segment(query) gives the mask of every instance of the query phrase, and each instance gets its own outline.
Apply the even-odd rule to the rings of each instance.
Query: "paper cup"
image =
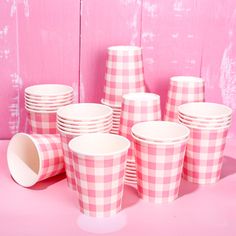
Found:
[[[8,167],[11,174],[14,180],[19,184],[25,187],[30,187],[34,185],[40,181],[64,172],[65,171],[64,166],[63,154],[59,135],[50,135],[46,134],[42,135],[37,134],[31,135],[23,133],[19,133],[14,135],[10,142],[8,146],[7,153],[7,157]]]
[[[126,156],[130,143],[127,139],[121,136],[109,134],[103,134],[100,133],[96,134],[89,134],[80,136],[70,141],[69,147],[73,154],[74,167],[79,201],[80,210],[83,214],[94,217],[109,217],[116,214],[121,208],[121,204],[123,195],[124,177],[124,173]]]

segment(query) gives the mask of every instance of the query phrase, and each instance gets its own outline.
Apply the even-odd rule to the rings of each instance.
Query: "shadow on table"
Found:
[[[127,185],[125,185],[124,188],[124,192],[122,206],[123,209],[130,207],[133,205],[135,205],[139,200],[138,194],[137,193],[137,189],[134,187]]]
[[[61,175],[57,175],[53,177],[49,178],[39,182],[35,185],[31,187],[30,188],[30,189],[35,190],[42,190],[47,188],[52,185],[53,185],[65,179],[66,177],[66,175],[64,174],[59,174]]]
[[[236,159],[228,156],[224,156],[223,167],[222,165],[221,179],[222,179],[228,176],[232,175],[236,173]]]
[[[189,194],[197,190],[198,186],[197,184],[189,182],[183,179],[181,181],[179,192],[179,197],[181,197],[185,195]]]

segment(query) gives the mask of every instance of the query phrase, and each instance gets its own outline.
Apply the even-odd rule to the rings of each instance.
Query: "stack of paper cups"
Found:
[[[65,85],[57,84],[43,84],[39,85],[36,85],[25,88],[25,107],[28,112],[28,120],[31,132],[39,134],[53,134],[57,133],[56,124],[56,111],[61,107],[73,103],[73,88],[69,86]]]
[[[190,129],[190,138],[188,142],[184,164],[183,173],[183,178],[191,182],[202,184],[208,184],[217,182],[220,178],[223,160],[223,154],[227,135],[232,119],[232,109],[222,104],[194,102],[195,103],[189,103],[179,106],[179,121],[184,125]]]
[[[60,108],[57,112],[57,128],[61,136],[61,140],[64,154],[64,158],[68,184],[69,188],[76,190],[75,189],[75,182],[74,169],[72,157],[68,145],[70,140],[75,137],[79,136],[83,134],[91,133],[104,132],[110,132],[112,125],[112,109],[109,107],[101,104],[91,103],[81,103],[79,104],[73,104]]]

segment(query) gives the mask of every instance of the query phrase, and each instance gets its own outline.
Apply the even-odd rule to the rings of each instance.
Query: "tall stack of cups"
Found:
[[[109,106],[114,109],[114,114],[116,114],[116,123],[114,123],[113,133],[118,133],[119,127],[119,121],[121,108],[122,96],[125,94],[133,92],[145,92],[144,75],[143,71],[142,52],[141,48],[136,46],[113,46],[108,48],[108,57],[106,65],[106,70],[104,92],[104,97],[101,102]]]
[[[189,135],[189,129],[183,125],[174,122],[156,121],[150,121],[148,122],[142,122],[135,124],[132,128],[132,135],[134,139],[135,154],[137,169],[137,189],[140,197],[150,202],[160,203],[173,201],[178,195],[182,172],[185,151]]]
[[[232,116],[232,109],[222,104],[194,102],[181,105],[178,109],[179,113],[179,122],[181,123],[190,129],[190,138],[188,142],[184,164],[183,171],[183,178],[191,182],[199,184],[208,184],[217,182],[220,178],[223,160],[223,153],[229,128],[231,124]]]
[[[170,86],[168,92],[166,107],[166,111],[164,119],[167,121],[171,121],[178,122],[178,106],[185,103],[194,102],[202,102],[205,100],[204,91],[204,81],[202,78],[190,76],[175,76],[170,78]]]
[[[119,134],[127,138],[132,141],[131,130],[132,126],[138,122],[147,121],[161,120],[160,96],[156,94],[150,93],[131,93],[123,95],[120,124]],[[131,146],[128,152],[126,167],[125,180],[127,184],[136,184],[136,167],[135,160],[133,143],[131,141]]]
[[[64,154],[65,168],[66,169],[67,181],[69,188],[75,190],[76,186],[74,170],[74,166],[72,158],[71,153],[68,146],[70,140],[75,137],[79,136],[83,134],[92,133],[102,132],[102,133],[106,132],[110,132],[112,125],[112,109],[109,107],[101,104],[91,103],[80,103],[78,104],[73,104],[65,106],[61,108],[57,112],[57,128],[60,134],[61,138],[62,146]]]
[[[56,113],[59,108],[72,103],[74,98],[73,92],[73,88],[69,86],[60,84],[39,84],[41,85],[36,85],[25,88],[25,108],[28,113],[28,121],[31,133],[42,134],[57,134],[56,123]]]

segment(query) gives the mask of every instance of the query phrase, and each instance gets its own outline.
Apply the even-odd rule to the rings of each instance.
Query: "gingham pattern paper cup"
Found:
[[[57,133],[56,122],[56,113],[54,112],[50,113],[44,112],[36,112],[28,110],[27,114],[28,118],[29,129],[31,133],[36,134],[55,134]]]
[[[230,126],[221,128],[215,129],[192,128],[191,126],[187,126],[190,130],[190,138],[187,145],[186,153],[183,170],[183,178],[188,181],[199,184],[209,184],[216,183],[220,179],[223,160],[223,154],[225,146],[227,134]]]
[[[106,132],[110,132],[112,125],[112,109],[109,107],[101,104],[91,103],[81,103],[77,104],[73,104],[63,107],[57,111],[57,129],[61,136],[61,140],[64,154],[65,164],[67,179],[68,187],[73,190],[77,189],[76,188],[75,181],[75,173],[74,169],[72,156],[69,147],[69,141],[73,138],[87,133]]]
[[[164,117],[166,121],[173,121],[177,122],[178,120],[178,106],[185,103],[192,102],[202,102],[205,100],[204,89],[204,82],[202,78],[190,76],[175,76],[170,78],[170,82],[165,111],[166,109],[165,117]]]
[[[160,98],[159,95],[151,93],[131,93],[123,95],[121,114],[119,130],[119,134],[127,138],[132,141],[131,129],[134,124],[138,122],[147,121],[160,120],[161,118]],[[126,168],[125,180],[129,183],[133,182],[134,185],[136,182],[136,171],[133,142],[131,142],[131,146],[128,152],[127,159],[134,164],[133,166],[127,165]]]
[[[106,70],[104,92],[104,101],[112,105],[121,104],[122,99],[122,95],[132,92],[145,92],[145,89],[143,72],[142,51],[140,47],[132,46],[113,46],[108,48],[108,57],[106,65]]]
[[[170,202],[177,198],[178,196],[179,189],[186,146],[189,134],[189,129],[182,125],[174,122],[152,121],[154,122],[142,122],[135,124],[132,128],[132,134],[134,142],[135,157],[136,159],[137,185],[138,193],[141,198],[150,202],[161,203]],[[151,134],[150,130],[156,130]]]
[[[73,103],[73,88],[69,86],[60,84],[41,84],[37,85],[31,86],[25,89],[25,108],[28,113],[28,122],[31,133],[44,134],[57,134],[56,123],[56,113],[59,108],[69,104]]]
[[[99,133],[94,134],[86,134],[71,140],[69,146],[73,154],[74,166],[79,202],[80,210],[83,214],[94,217],[109,217],[116,214],[121,208],[123,194],[124,180],[124,173],[126,156],[130,143],[127,139],[121,136],[111,134]]]
[[[42,135],[36,134],[31,135],[23,133],[18,133],[13,137],[9,143],[7,151],[7,157],[8,167],[11,174],[14,180],[19,184],[25,187],[30,187],[40,181],[59,174],[65,172],[64,166],[64,162],[62,149],[59,135],[54,135],[46,134]]]

